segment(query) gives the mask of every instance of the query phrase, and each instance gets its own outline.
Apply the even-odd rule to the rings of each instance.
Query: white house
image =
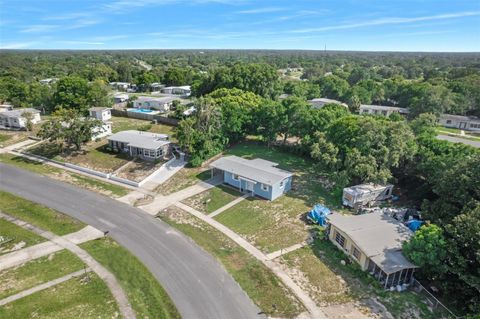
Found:
[[[114,89],[119,90],[126,91],[132,87],[132,84],[128,82],[110,82],[109,85]]]
[[[107,136],[112,134],[112,122],[104,121],[101,125],[94,127],[91,132],[92,132],[92,140],[100,139]]]
[[[344,108],[348,108],[348,105],[344,103],[337,100],[325,98],[314,98],[316,99],[308,100],[308,103],[314,108],[320,109],[321,108],[325,105],[328,104],[336,104],[346,107]]]
[[[171,86],[169,87],[165,87],[160,89],[160,92],[164,94],[178,95],[183,96],[190,96],[191,94],[191,86]]]
[[[93,118],[103,121],[106,121],[110,119],[111,119],[111,110],[110,108],[102,107],[93,107],[89,109],[89,115],[92,119]]]
[[[164,112],[168,111],[172,105],[172,103],[175,99],[176,98],[168,97],[155,97],[141,96],[137,98],[139,99],[134,100],[133,103],[134,108],[143,109],[155,109]]]
[[[114,95],[114,101],[116,104],[121,103],[128,101],[129,97],[129,95],[125,93],[118,93]]]
[[[10,111],[13,110],[13,105],[9,104],[0,104],[0,112]]]
[[[41,84],[48,85],[52,84],[58,81],[58,78],[45,78],[47,79],[42,79],[39,81]]]
[[[153,82],[155,83],[151,83],[150,86],[151,92],[160,92],[161,89],[165,87],[165,85],[157,82]]]
[[[31,123],[36,124],[41,121],[40,112],[39,110],[31,108],[24,108],[20,109],[16,109],[2,112],[0,112],[0,127],[10,129],[26,129],[28,119],[25,116],[26,113],[31,113],[32,115]]]
[[[171,154],[171,144],[168,135],[132,130],[127,130],[116,133],[108,138],[109,145],[113,150],[117,150],[128,154],[133,157],[139,157],[148,160],[154,160],[164,158]]]
[[[395,107],[391,106],[371,105],[362,105],[361,104],[359,113],[362,114],[371,114],[378,115],[389,116],[393,113],[398,113],[405,116],[409,114],[410,113],[408,109],[407,108]]]
[[[480,131],[480,118],[446,114],[442,114],[439,119],[439,124],[445,127],[450,128],[455,128],[463,130],[476,131]]]

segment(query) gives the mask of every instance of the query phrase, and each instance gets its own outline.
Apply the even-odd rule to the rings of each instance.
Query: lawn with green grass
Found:
[[[279,168],[294,172],[292,190],[273,201],[264,200],[257,197],[245,200],[216,216],[215,219],[247,239],[264,252],[269,253],[298,243],[308,238],[311,227],[305,224],[304,215],[317,203],[322,203],[332,209],[341,210],[341,195],[339,191],[329,185],[329,181],[318,173],[314,162],[306,158],[294,154],[283,152],[275,148],[269,148],[260,142],[248,141],[236,145],[225,152],[226,155],[235,155],[250,159],[260,158],[279,163]]]
[[[50,231],[60,236],[77,231],[85,227],[85,224],[75,219],[49,208],[35,203],[9,193],[0,190],[0,201],[2,204],[2,211],[10,215],[18,218],[42,229]]]
[[[0,134],[0,145],[5,145],[3,144],[12,138],[12,136],[10,135],[4,134]]]
[[[147,120],[143,120],[132,118],[111,116],[113,117],[109,120],[112,122],[112,132],[115,133],[122,131],[129,130],[134,130],[147,131],[155,133],[167,134],[171,136],[174,134],[175,127],[173,126],[162,124],[153,124]]]
[[[0,154],[0,162],[8,164],[40,174],[61,180],[71,184],[108,195],[113,195],[113,197],[120,197],[126,195],[129,191],[127,188],[106,182],[93,178],[87,177],[83,175],[77,174],[45,164],[19,156],[17,156],[10,154]]]
[[[125,291],[132,306],[136,313],[138,318],[180,318],[179,314],[170,298],[155,278],[141,262],[133,255],[110,238],[103,238],[82,244],[81,247],[89,253],[99,262],[111,271]]]
[[[192,186],[201,181],[205,181],[211,178],[211,174],[209,169],[198,167],[193,168],[191,167],[184,167],[164,183],[157,187],[156,192],[163,195],[168,195],[186,188]]]
[[[73,278],[63,283],[17,300],[13,302],[0,307],[0,318],[18,319],[29,318],[47,318],[54,319],[77,318],[87,319],[110,318],[117,318],[119,310],[116,303],[108,288],[100,278],[95,273],[89,273],[78,278]]]
[[[207,224],[176,207],[171,207],[159,213],[160,218],[193,239],[198,245],[217,258],[242,288],[260,309],[270,316],[291,318],[304,311],[303,306],[273,273],[259,261],[253,257],[246,251],[220,232]]]
[[[186,199],[181,202],[204,213],[209,214],[224,206],[234,200],[243,195],[242,193],[236,190],[231,187],[224,185],[220,185],[215,187],[196,195]]]
[[[0,272],[0,299],[2,299],[41,284],[64,276],[84,268],[83,262],[74,254],[66,250],[62,250],[62,251],[30,261],[20,266],[7,269]]]
[[[15,250],[28,247],[45,241],[45,239],[6,220],[0,218],[0,236],[4,238],[3,245],[0,241],[0,255],[8,253]]]

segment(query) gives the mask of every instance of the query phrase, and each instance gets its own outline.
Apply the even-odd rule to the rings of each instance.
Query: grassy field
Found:
[[[1,134],[0,132],[0,145],[6,145],[8,140],[10,140],[12,137],[12,135],[5,134]]]
[[[429,319],[438,318],[437,314],[431,312],[425,303],[422,297],[410,291],[398,293],[385,291],[373,277],[362,271],[356,263],[341,264],[341,260],[347,260],[347,257],[330,242],[320,238],[315,240],[313,245],[301,249],[281,257],[282,262],[286,263],[290,266],[299,269],[306,277],[312,289],[306,289],[319,304],[340,304],[352,301],[375,308],[371,301],[375,298],[384,305],[394,318],[404,319],[413,318],[422,318]]]
[[[182,201],[183,203],[192,207],[205,214],[209,214],[220,208],[239,197],[243,195],[243,194],[236,190],[230,187],[223,185],[218,186]]]
[[[308,238],[310,229],[303,220],[304,214],[310,210],[315,203],[323,203],[332,209],[341,210],[341,202],[340,193],[331,188],[327,180],[318,175],[313,162],[305,158],[292,154],[282,152],[274,148],[268,148],[262,144],[254,142],[247,142],[238,144],[224,153],[249,158],[261,158],[279,163],[279,167],[290,171],[294,173],[292,190],[283,196],[273,201],[269,201],[258,198],[248,198],[214,218],[243,236],[263,251],[267,253],[291,246]]]
[[[159,217],[163,220],[193,239],[196,243],[218,259],[242,288],[257,305],[269,316],[290,318],[304,311],[303,307],[293,295],[278,279],[270,270],[235,243],[221,233],[205,223],[175,207],[171,207],[166,210],[161,212]]]
[[[73,278],[63,283],[42,291],[33,294],[6,305],[0,308],[0,318],[18,319],[29,318],[49,318],[54,319],[75,318],[90,319],[107,318],[114,318],[118,317],[118,308],[108,288],[98,276],[92,272],[79,278]]]
[[[104,149],[107,144],[107,140],[101,140],[99,141],[92,141],[83,146],[81,151],[71,151],[73,150],[62,151],[57,144],[45,142],[29,149],[28,152],[62,162],[66,162],[99,171],[106,173],[111,173],[127,163],[130,159],[125,153],[110,153]]]
[[[45,239],[37,235],[14,224],[3,219],[0,219],[0,235],[10,241],[0,245],[0,255],[8,253],[15,250],[28,247],[45,241]]]
[[[126,130],[136,130],[147,131],[155,133],[167,134],[172,136],[176,127],[168,125],[162,124],[152,124],[150,121],[131,118],[121,117],[117,117],[113,116],[110,121],[112,122],[112,132],[115,133]]]
[[[196,167],[198,168],[185,167],[183,168],[169,179],[161,185],[155,190],[158,193],[164,195],[168,195],[193,185],[200,181],[204,181],[210,179],[211,175],[210,170],[206,170],[205,168]]]
[[[10,296],[22,291],[47,282],[64,276],[79,270],[83,269],[84,265],[80,259],[72,253],[66,250],[65,250],[27,262],[19,267],[10,268],[0,272],[0,299]]]
[[[480,141],[480,136],[478,132],[474,133],[474,132],[465,131],[464,130],[465,134],[464,136],[456,135],[456,137],[462,138],[475,141]],[[444,134],[448,135],[449,133],[460,134],[461,132],[461,130],[452,128],[438,127],[436,129],[437,134]]]
[[[77,231],[86,226],[84,224],[77,220],[46,207],[32,202],[6,192],[0,191],[0,201],[2,204],[2,209],[5,213],[25,221],[33,225],[52,232],[60,236]]]
[[[138,318],[181,318],[169,297],[152,274],[148,270],[139,260],[125,249],[109,238],[104,239],[96,240],[82,244],[81,247],[88,251],[93,257],[113,273],[127,294],[130,302],[137,315]]]
[[[120,197],[125,195],[130,191],[127,189],[117,185],[80,175],[48,165],[44,165],[36,161],[30,160],[22,157],[9,154],[0,154],[0,162],[8,164],[40,174],[64,181],[65,182],[107,195],[115,197]]]

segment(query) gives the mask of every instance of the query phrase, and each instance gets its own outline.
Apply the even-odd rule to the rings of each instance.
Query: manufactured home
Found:
[[[26,114],[29,113],[32,115],[30,120],[32,124],[36,124],[41,121],[40,112],[39,110],[31,108],[22,108],[20,109],[16,109],[0,112],[0,128],[10,129],[17,130],[22,130],[27,128],[27,124],[28,120]]]
[[[470,131],[480,131],[480,118],[446,114],[442,114],[439,119],[439,124],[444,127]]]
[[[111,149],[127,153],[133,157],[138,157],[147,160],[154,160],[166,158],[171,154],[171,144],[168,135],[132,130],[127,130],[116,133],[108,138],[109,146]]]
[[[389,199],[392,197],[393,185],[382,185],[372,184],[364,184],[348,187],[343,189],[343,193],[342,202],[344,206],[348,206],[354,208],[358,208],[364,206],[370,206],[376,204],[377,202]]]
[[[394,113],[397,113],[401,115],[406,116],[410,113],[408,109],[406,108],[396,107],[392,106],[370,105],[362,105],[361,104],[359,113],[362,114],[367,114],[380,115],[387,116],[387,117]]]

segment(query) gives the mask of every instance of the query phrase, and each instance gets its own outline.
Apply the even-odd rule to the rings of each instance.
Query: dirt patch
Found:
[[[181,209],[175,206],[170,206],[165,209],[164,209],[157,214],[157,217],[164,217],[178,224],[186,224],[202,230],[204,230],[202,223],[199,223],[197,219]]]
[[[133,205],[133,206],[137,207],[139,206],[143,206],[152,203],[154,199],[154,197],[150,195],[144,195],[143,197],[136,199]]]
[[[159,169],[162,165],[168,161],[168,158],[160,161],[154,161],[154,162],[137,159],[124,166],[120,170],[115,173],[116,176],[137,182],[140,182],[154,172]]]

